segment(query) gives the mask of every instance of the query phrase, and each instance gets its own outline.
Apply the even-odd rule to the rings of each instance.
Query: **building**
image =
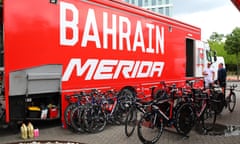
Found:
[[[172,6],[173,8],[172,0],[124,0],[124,1],[134,5],[142,7],[146,9],[152,10],[152,11],[168,16],[170,16],[171,18],[172,14]]]

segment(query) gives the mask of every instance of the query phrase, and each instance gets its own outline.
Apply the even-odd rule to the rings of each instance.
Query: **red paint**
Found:
[[[156,14],[119,1],[95,0],[84,1],[66,0],[59,0],[57,4],[50,4],[48,0],[36,0],[32,1],[26,0],[20,0],[16,1],[8,0],[4,2],[4,30],[5,80],[6,110],[7,116],[6,120],[9,121],[9,101],[8,97],[9,83],[9,72],[47,64],[63,64],[63,76],[72,59],[77,59],[81,61],[81,67],[89,60],[96,60],[97,67],[93,69],[91,79],[86,80],[87,74],[89,74],[89,69],[85,69],[82,74],[77,75],[77,66],[75,65],[71,72],[70,78],[62,82],[62,114],[67,103],[64,98],[65,94],[69,91],[73,91],[77,89],[108,87],[115,88],[119,90],[126,86],[131,86],[135,88],[137,92],[144,92],[149,93],[148,87],[160,81],[185,83],[186,78],[185,74],[186,68],[186,37],[195,40],[200,40],[201,36],[201,32],[200,28],[186,24],[168,17]],[[60,43],[60,3],[72,4],[77,9],[78,17],[77,32],[78,30],[78,41],[71,46]],[[112,28],[113,19],[116,15],[116,45],[113,44],[113,35],[108,35],[107,48],[104,47],[104,38],[103,19],[104,12],[108,17],[108,28]],[[97,23],[97,32],[93,27],[92,22],[88,32],[88,36],[98,36],[100,43],[100,47],[97,47],[99,43],[95,40],[88,40],[86,44],[82,44],[83,37],[89,11],[94,12],[95,17],[90,17]],[[141,62],[160,62],[164,63],[161,74],[157,72],[146,74],[153,69],[143,65],[141,71],[139,71]],[[156,50],[156,32],[161,33],[161,37],[164,38],[164,52],[162,52],[159,43],[159,51]],[[66,29],[66,38],[71,40],[74,36],[72,27]],[[74,18],[72,10],[66,10],[66,20],[70,21]],[[128,26],[130,26],[130,31],[129,39],[121,38],[120,31],[126,35]],[[121,18],[128,19],[131,24],[127,26],[124,22],[121,30],[120,23]],[[122,62],[123,66],[119,66],[120,61],[131,61],[133,68],[126,69],[132,65]],[[97,79],[96,72],[101,76],[107,76],[109,78]],[[147,75],[143,77],[137,77],[137,74],[133,75],[134,71],[143,75]],[[154,53],[147,52],[150,45],[154,50]],[[113,78],[119,67],[119,73],[114,80]],[[107,64],[105,60],[109,60],[114,64]],[[121,39],[123,44],[122,50],[120,45]],[[131,44],[128,48],[128,40]],[[146,87],[147,91],[141,89]],[[147,26],[152,26],[152,30]],[[125,73],[121,72],[125,68]],[[102,66],[98,69],[101,62]],[[144,43],[143,47],[139,46]],[[149,41],[151,35],[151,41]]]

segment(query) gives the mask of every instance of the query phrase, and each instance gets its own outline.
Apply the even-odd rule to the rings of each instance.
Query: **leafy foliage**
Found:
[[[208,41],[215,42],[221,42],[223,40],[224,36],[223,34],[218,34],[217,32],[213,32],[211,36],[210,35],[210,40]]]
[[[238,60],[238,56],[240,52],[240,28],[236,27],[231,33],[225,36],[222,34],[218,34],[217,32],[213,32],[208,41],[211,50],[216,51],[218,56],[223,56],[225,60],[225,64],[227,65],[227,69],[231,71],[234,71],[238,73],[238,64],[240,60]]]
[[[238,27],[236,27],[232,32],[232,33],[227,35],[226,38],[226,39],[225,43],[224,48],[227,52],[229,54],[235,54],[236,58],[237,75],[237,79],[239,79],[239,63],[240,59],[239,61],[240,45],[240,28]]]
[[[228,64],[236,64],[236,56],[233,54],[228,54],[226,50],[224,49],[225,45],[225,42],[221,41],[216,41],[208,40],[209,45],[211,49],[212,50],[217,52],[217,56],[223,56],[225,60],[225,63]]]
[[[226,38],[224,49],[226,50],[228,54],[234,54],[238,55],[238,54],[240,51],[240,28],[238,27],[236,27],[233,31],[232,33],[227,35]]]

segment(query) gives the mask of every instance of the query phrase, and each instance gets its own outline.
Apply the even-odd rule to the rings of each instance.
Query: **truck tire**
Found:
[[[132,103],[135,98],[135,96],[134,92],[128,89],[123,89],[118,96],[118,103],[117,110],[116,114],[117,112],[119,119],[120,117],[120,123],[123,124],[124,124],[124,123],[126,120],[127,114],[129,111],[130,110],[129,103]]]

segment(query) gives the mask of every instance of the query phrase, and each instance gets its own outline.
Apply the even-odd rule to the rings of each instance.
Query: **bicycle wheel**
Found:
[[[218,93],[213,96],[215,100],[219,101],[219,102],[214,104],[217,106],[215,106],[216,108],[216,113],[217,115],[221,113],[223,111],[225,98],[224,99],[224,94],[222,93]]]
[[[5,110],[6,109],[0,108],[0,125],[3,125],[4,127],[6,115]]]
[[[130,108],[123,108],[125,109],[122,108],[120,103],[117,103],[117,104],[114,110],[113,114],[115,122],[120,124],[124,124],[126,120],[128,112],[130,111]]]
[[[227,101],[228,110],[231,112],[233,112],[234,109],[236,104],[236,94],[233,92],[228,96],[226,101]]]
[[[213,106],[210,102],[210,105],[207,106],[204,111],[202,117],[203,128],[208,131],[213,129],[215,125],[217,112],[216,111],[214,108],[214,104]]]
[[[85,132],[84,127],[83,118],[82,120],[82,115],[84,110],[84,106],[78,106],[74,108],[73,108],[71,112],[71,118],[70,116],[71,125],[74,131],[75,130],[77,132]]]
[[[141,117],[137,127],[138,131],[138,136],[141,142],[145,144],[152,144],[157,142],[160,138],[162,134],[163,130],[163,124],[162,119],[158,114],[154,112],[155,113],[146,113]]]
[[[195,116],[193,108],[190,104],[186,103],[182,103],[178,108],[177,110],[176,108],[176,118],[175,127],[178,133],[185,135],[186,135],[190,132],[194,125],[195,121]]]
[[[76,107],[76,104],[74,103],[72,103],[68,105],[64,111],[64,120],[67,126],[67,128],[68,128],[72,129],[71,120],[71,113],[72,109]]]
[[[135,107],[133,106],[128,113],[126,117],[125,124],[125,133],[127,137],[130,137],[133,133],[137,124],[137,111]]]
[[[84,124],[86,128],[85,127],[86,131],[87,131],[91,133],[95,133],[103,131],[106,125],[107,121],[105,112],[102,110],[101,106],[97,105],[91,105],[91,106],[85,109],[83,115]]]

